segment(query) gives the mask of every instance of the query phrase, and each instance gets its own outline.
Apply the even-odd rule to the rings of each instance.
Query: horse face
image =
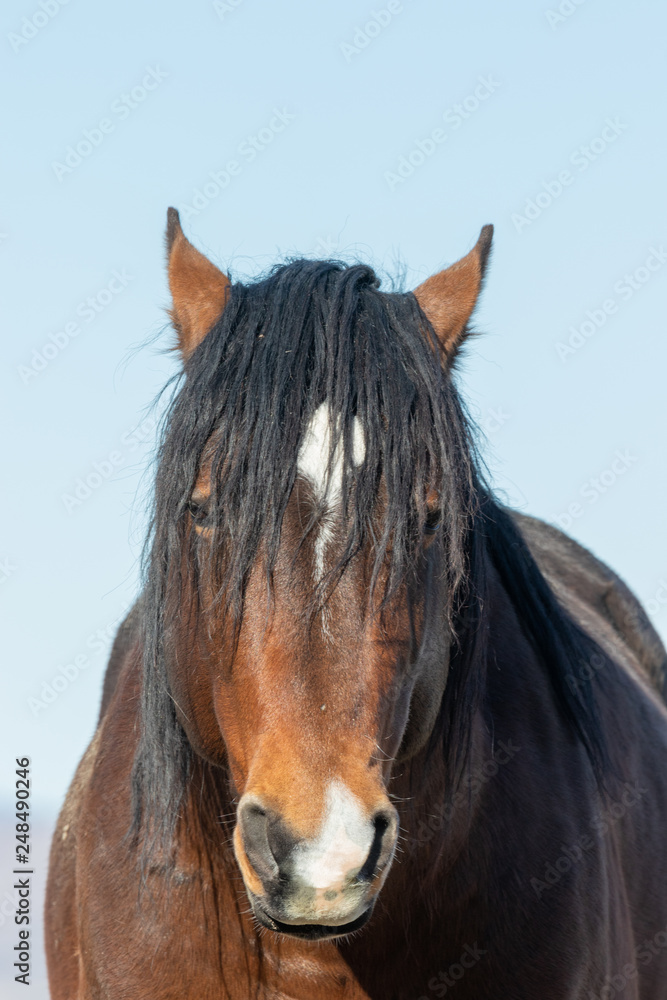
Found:
[[[430,657],[416,657],[422,639],[425,585],[399,587],[382,610],[368,605],[369,584],[375,556],[370,542],[352,557],[323,602],[312,602],[314,589],[341,555],[347,533],[341,502],[342,467],[335,454],[329,465],[329,437],[337,419],[324,401],[305,430],[298,455],[295,483],[282,520],[279,550],[273,563],[271,597],[267,600],[266,562],[261,547],[245,585],[242,611],[236,632],[214,599],[215,585],[206,579],[206,553],[218,544],[215,525],[208,527],[198,512],[205,512],[211,476],[203,469],[191,500],[195,517],[190,527],[201,562],[197,598],[178,606],[171,632],[172,658],[181,668],[170,672],[169,685],[181,722],[194,749],[217,764],[226,761],[238,798],[234,850],[256,918],[268,928],[309,939],[332,937],[357,929],[368,919],[397,847],[398,817],[387,792],[392,763],[399,751],[414,753],[427,739],[446,683],[446,649],[432,644]],[[169,275],[181,352],[186,359],[205,336],[213,317],[225,307],[229,282],[186,241],[173,212],[168,229]],[[488,232],[468,258],[418,289],[416,295],[447,352],[453,352],[474,305],[490,240]],[[355,419],[351,461],[364,462],[364,427]],[[314,524],[304,539],[304,524]],[[384,592],[380,577],[376,593]]]
[[[181,654],[190,661],[189,677],[198,677],[199,692],[183,689],[183,680],[172,680],[176,703],[189,706],[184,716],[201,719],[211,705],[207,727],[222,734],[227,760],[238,797],[234,850],[257,919],[268,927],[311,939],[347,933],[366,922],[394,856],[398,832],[397,813],[386,792],[392,765],[404,732],[414,680],[411,670],[419,637],[420,606],[402,589],[380,614],[367,606],[372,558],[369,549],[355,556],[325,600],[313,603],[314,588],[335,564],[346,536],[339,500],[339,469],[326,481],[329,417],[324,404],[314,415],[300,451],[296,481],[283,521],[270,602],[267,598],[265,567],[260,554],[248,582],[237,640],[232,642],[229,625],[215,608],[207,614],[205,597],[196,618],[196,642]],[[215,530],[195,523],[191,524],[204,567],[209,548],[217,543]],[[206,509],[207,475],[205,471],[195,492],[198,510]],[[355,426],[355,460],[363,461],[363,429]],[[314,529],[303,540],[303,526],[318,511]],[[188,733],[195,744],[202,734]]]

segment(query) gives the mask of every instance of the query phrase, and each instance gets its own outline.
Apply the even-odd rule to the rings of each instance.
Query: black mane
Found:
[[[350,530],[338,573],[369,538],[374,544],[376,574],[386,561],[390,571],[383,597],[385,601],[416,567],[427,510],[426,487],[436,490],[440,516],[439,537],[446,572],[440,584],[457,644],[440,716],[444,753],[456,757],[483,683],[485,657],[483,620],[485,592],[484,559],[490,557],[498,568],[526,632],[549,673],[558,707],[583,741],[598,773],[605,753],[592,691],[585,683],[574,693],[564,680],[574,661],[589,657],[591,642],[561,609],[507,512],[494,500],[483,479],[468,419],[431,327],[412,293],[380,293],[374,272],[367,266],[297,259],[252,284],[234,284],[223,315],[187,362],[184,382],[168,414],[159,453],[153,520],[147,563],[141,739],[133,773],[135,833],[147,821],[157,836],[170,837],[189,774],[192,751],[177,719],[165,674],[164,606],[168,568],[179,565],[187,532],[188,502],[207,444],[213,455],[211,518],[218,532],[213,564],[222,603],[238,618],[248,575],[262,541],[271,561],[276,556],[282,519],[295,480],[298,449],[309,417],[325,399],[339,419],[338,430],[344,457],[343,505],[349,510]],[[363,422],[367,458],[357,469],[351,459],[354,416]],[[377,538],[373,523],[381,478],[386,485],[385,529]]]

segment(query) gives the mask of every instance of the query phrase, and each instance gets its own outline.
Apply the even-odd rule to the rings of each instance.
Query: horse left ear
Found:
[[[474,310],[482,285],[493,238],[493,225],[486,225],[482,229],[475,247],[460,261],[426,280],[413,292],[446,352],[452,354],[465,337],[467,325]]]
[[[178,210],[169,207],[167,215],[166,243],[168,260],[168,277],[172,298],[171,318],[178,335],[178,344],[185,361],[204,338],[224,309],[229,291],[230,283],[228,277],[223,273],[188,241],[182,230]]]

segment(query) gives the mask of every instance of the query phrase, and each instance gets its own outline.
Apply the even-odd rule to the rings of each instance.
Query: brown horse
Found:
[[[167,415],[161,446],[144,591],[116,638],[107,674],[98,728],[75,776],[54,835],[46,908],[47,951],[53,1000],[247,1000],[251,998],[415,1000],[422,998],[568,1000],[667,999],[667,715],[663,701],[665,652],[636,599],[609,569],[559,531],[501,507],[481,478],[470,429],[454,384],[453,365],[480,291],[491,242],[488,226],[469,255],[409,293],[382,293],[370,268],[301,259],[251,284],[232,283],[188,242],[172,209],[167,231],[169,282],[185,377]]]

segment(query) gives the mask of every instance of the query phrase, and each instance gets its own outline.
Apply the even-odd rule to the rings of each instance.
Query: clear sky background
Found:
[[[3,640],[0,803],[10,803],[15,755],[32,756],[34,808],[50,822],[94,728],[105,661],[115,624],[136,593],[153,431],[150,403],[177,364],[166,319],[163,235],[168,205],[179,206],[187,236],[234,276],[253,276],[289,253],[360,258],[391,274],[404,266],[408,288],[469,250],[484,223],[496,224],[495,249],[476,325],[484,334],[470,344],[459,380],[487,439],[486,453],[498,487],[517,508],[562,524],[622,574],[647,605],[657,629],[667,636],[667,575],[665,402],[667,254],[664,51],[667,9],[655,0],[591,0],[480,2],[338,0],[334,3],[245,0],[155,3],[9,0],[0,16],[3,140],[0,234],[4,363],[0,374],[4,437],[0,587]]]

